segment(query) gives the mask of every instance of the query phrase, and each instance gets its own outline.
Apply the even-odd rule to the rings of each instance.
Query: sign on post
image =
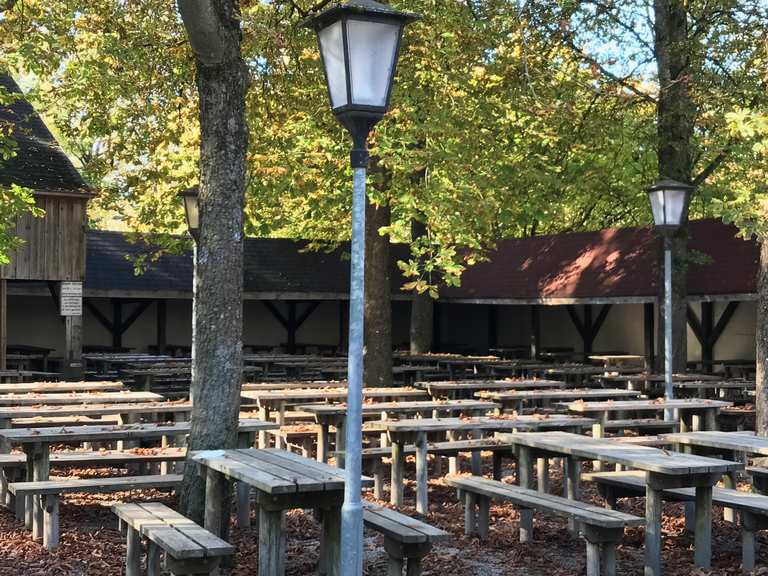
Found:
[[[60,287],[60,314],[63,316],[82,316],[82,296],[83,292],[82,287],[82,282],[61,282]]]

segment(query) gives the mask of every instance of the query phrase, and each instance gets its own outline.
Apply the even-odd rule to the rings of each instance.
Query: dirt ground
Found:
[[[579,576],[585,573],[585,549],[583,541],[570,537],[564,521],[536,515],[533,543],[518,543],[518,515],[510,504],[494,504],[491,509],[491,531],[489,539],[483,542],[463,535],[463,512],[454,491],[434,478],[430,483],[430,511],[424,520],[449,532],[452,538],[436,546],[423,562],[424,576]],[[154,491],[98,495],[71,495],[63,500],[61,510],[61,546],[54,552],[46,552],[7,510],[0,510],[0,576],[117,576],[124,573],[125,541],[118,531],[110,506],[115,503],[129,501],[161,501],[174,506],[173,497]],[[681,505],[672,504],[665,506],[664,529],[664,551],[665,573],[673,576],[740,575],[741,538],[738,527],[722,521],[721,509],[714,510],[713,543],[713,571],[704,572],[693,567],[693,538],[684,533]],[[314,574],[317,561],[319,526],[310,515],[296,509],[288,514],[287,575],[294,576]],[[643,529],[627,530],[618,552],[618,575],[643,575]],[[232,539],[237,549],[236,563],[231,573],[235,576],[254,576],[257,572],[258,532],[233,530]],[[380,536],[366,532],[366,576],[386,575],[386,561]],[[120,470],[54,470],[53,474],[59,476],[91,477],[95,475],[120,475]],[[620,500],[620,509],[642,516],[645,502],[641,499]],[[413,482],[406,487],[406,513],[415,516]],[[760,553],[759,568],[754,574],[768,575],[768,554]],[[588,483],[583,488],[584,497],[600,502]],[[552,489],[556,492],[561,487],[556,470],[553,474]],[[406,469],[413,473],[413,463]]]

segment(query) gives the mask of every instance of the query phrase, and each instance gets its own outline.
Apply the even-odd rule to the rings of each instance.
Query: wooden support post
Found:
[[[259,515],[259,539],[258,572],[259,576],[283,576],[285,572],[285,529],[284,525],[285,517],[285,512],[281,510],[272,510],[261,507]]]
[[[7,366],[7,280],[3,278],[4,279],[0,279],[0,370],[6,370]]]
[[[467,491],[464,494],[465,510],[464,508],[465,516],[465,535],[471,535],[476,533],[476,510],[477,498],[475,493]]]
[[[229,509],[229,501],[225,502],[227,478],[222,474],[210,468],[206,468],[205,499],[205,507],[204,528],[209,531],[218,536],[223,538],[224,532],[223,519],[225,514]]]
[[[487,343],[488,352],[490,355],[490,350],[497,347],[498,343],[498,311],[496,305],[490,304],[487,308]]]
[[[539,305],[533,304],[530,309],[531,323],[530,355],[532,359],[536,359],[541,351],[541,336],[540,309]]]
[[[757,545],[757,521],[754,515],[747,511],[741,511],[742,549],[742,568],[743,572],[751,572],[755,569],[758,552]]]
[[[490,498],[483,496],[478,496],[477,501],[477,506],[478,510],[477,515],[477,532],[480,539],[487,539],[489,531],[490,517]]]
[[[156,343],[158,354],[165,354],[167,343],[167,304],[166,300],[156,300]]]
[[[80,316],[65,316],[65,346],[64,379],[72,381],[80,381],[83,377],[82,357],[83,335],[83,318],[81,314]]]
[[[564,461],[566,469],[566,498],[573,500],[578,500],[580,495],[581,462],[578,458],[572,457],[567,457]],[[571,519],[568,523],[569,530],[572,534],[577,535],[579,528],[575,521]]]
[[[287,333],[287,350],[289,354],[296,354],[296,334],[297,330],[296,315],[296,309],[297,303],[291,300],[288,304],[288,313],[286,329]]]
[[[50,468],[49,457],[49,445],[46,443],[35,444],[33,463],[33,481],[43,481],[48,480]],[[43,518],[43,496],[39,495],[33,497],[33,523],[32,530],[34,540],[43,540]]]
[[[585,304],[583,307],[583,325],[584,329],[583,340],[583,352],[584,360],[587,360],[588,356],[592,354],[594,334],[593,333],[593,309],[591,304]]]
[[[460,472],[460,468],[459,464],[460,462],[458,454],[448,457],[448,471],[450,475],[455,475]],[[453,441],[457,440],[457,432],[450,430],[447,433],[447,437],[448,441]]]
[[[149,541],[147,547],[147,576],[161,576],[161,549],[156,543]]]
[[[404,487],[403,483],[404,477],[404,465],[405,461],[404,452],[404,447],[401,441],[392,442],[391,465],[391,476],[390,499],[390,503],[396,507],[402,506],[404,497]]]
[[[123,313],[122,309],[123,305],[122,301],[115,299],[111,299],[112,309],[112,347],[116,349],[116,350],[122,348],[122,319]]]
[[[138,531],[129,526],[127,530],[127,545],[126,568],[126,576],[141,576],[141,537]]]
[[[537,485],[537,490],[542,493],[549,493],[549,458],[537,458],[536,461]]]
[[[586,544],[586,568],[587,576],[600,576],[600,544],[587,541]]]
[[[250,528],[250,485],[239,480],[236,484],[237,518],[237,523],[239,528],[244,529]],[[244,449],[249,447],[250,441],[248,434],[240,434],[238,437],[238,448]]]
[[[644,345],[645,367],[648,370],[653,370],[655,362],[655,317],[654,302],[649,302],[644,304],[644,322],[643,326],[644,330]]]
[[[714,351],[714,343],[712,338],[714,327],[714,303],[703,301],[701,304],[701,334],[702,338],[701,347],[701,355],[703,367],[705,373],[712,373],[713,369]]]
[[[329,430],[330,427],[327,421],[323,421],[320,425],[320,429],[317,438],[317,460],[323,463],[327,463],[328,457],[328,447],[330,431]]]

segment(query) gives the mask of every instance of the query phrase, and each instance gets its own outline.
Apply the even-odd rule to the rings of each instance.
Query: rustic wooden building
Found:
[[[19,218],[16,224],[15,234],[24,241],[23,245],[10,255],[11,263],[0,268],[0,370],[6,367],[7,329],[7,301],[8,283],[41,281],[47,283],[51,294],[57,302],[59,315],[65,324],[66,351],[63,366],[65,374],[76,377],[80,371],[80,358],[82,347],[82,313],[81,296],[86,264],[85,252],[86,206],[93,193],[29,102],[21,96],[0,109],[0,128],[11,137],[15,145],[15,156],[0,163],[0,186],[18,185],[32,190],[38,207],[44,210],[44,216],[39,218],[28,215]],[[0,86],[9,93],[22,95],[19,87],[9,75],[0,74]]]

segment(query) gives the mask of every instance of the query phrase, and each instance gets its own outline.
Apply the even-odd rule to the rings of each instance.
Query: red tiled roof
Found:
[[[469,268],[465,273],[460,287],[443,289],[440,295],[447,300],[466,299],[502,299],[517,300],[572,299],[650,298],[656,295],[658,253],[662,243],[652,227],[617,229],[517,239],[501,242],[489,261]],[[737,238],[737,229],[718,220],[698,220],[690,223],[690,249],[695,256],[689,265],[688,286],[690,296],[708,296],[755,293],[759,250],[755,241]]]

